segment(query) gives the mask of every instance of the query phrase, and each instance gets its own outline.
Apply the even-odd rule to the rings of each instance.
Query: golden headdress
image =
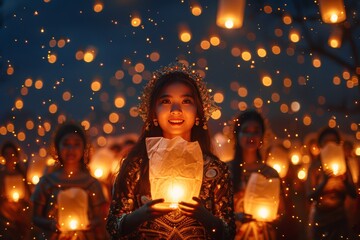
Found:
[[[141,101],[138,106],[138,112],[141,117],[145,123],[149,121],[147,118],[150,107],[150,98],[153,92],[155,84],[162,76],[169,74],[179,72],[188,75],[190,79],[194,81],[200,94],[202,104],[204,113],[204,122],[208,121],[214,111],[220,109],[213,100],[212,96],[203,79],[196,71],[179,62],[175,62],[168,65],[154,72],[151,79],[144,88],[143,93],[137,98]]]

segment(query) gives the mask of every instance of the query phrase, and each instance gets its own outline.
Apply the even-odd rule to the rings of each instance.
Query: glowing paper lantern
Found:
[[[42,177],[44,173],[46,168],[47,160],[37,155],[35,155],[31,160],[27,173],[27,181],[30,182],[35,185],[39,182],[40,177]]]
[[[344,1],[342,0],[319,0],[319,4],[322,21],[326,23],[338,23],[344,21],[346,18],[346,14],[345,10]]]
[[[271,148],[268,154],[266,162],[267,164],[268,165],[272,167],[278,172],[280,177],[282,178],[285,177],[288,171],[289,165],[289,155],[287,151],[282,146],[278,146],[276,145],[272,147]]]
[[[246,0],[220,0],[219,3],[218,7],[216,24],[220,27],[225,28],[231,29],[236,28],[241,28],[243,24],[244,12]]]
[[[160,208],[177,208],[180,201],[195,203],[192,198],[199,195],[201,187],[203,172],[203,156],[198,142],[188,142],[180,137],[176,137],[172,139],[168,139],[160,137],[146,138],[146,144],[149,160],[149,175],[152,199],[164,198],[164,203],[155,205]]]
[[[89,221],[87,213],[88,209],[88,198],[87,194],[83,189],[77,188],[68,188],[70,189],[60,191],[57,198],[58,206],[58,222],[60,226],[60,230],[64,232],[70,231],[81,230],[86,230],[89,224]]]
[[[111,170],[113,163],[115,159],[114,153],[111,152],[111,150],[104,148],[97,150],[91,159],[90,164],[89,162],[90,173],[96,178],[100,180],[106,180],[111,172]]]
[[[341,175],[345,173],[346,171],[346,165],[344,151],[342,146],[331,142],[327,144],[322,148],[320,153],[322,165],[325,170],[330,170],[332,171],[334,175]]]
[[[233,159],[234,153],[234,146],[233,141],[229,141],[231,140],[223,134],[222,133],[218,133],[214,135],[213,142],[214,150],[221,161],[227,162]]]
[[[5,179],[5,189],[6,195],[8,200],[14,202],[18,202],[19,200],[24,198],[25,194],[25,188],[24,183],[25,185],[23,178],[19,175],[16,175],[12,176],[6,176]]]
[[[328,45],[333,48],[340,48],[342,43],[342,30],[338,29],[334,29],[336,30],[333,30],[328,40]]]
[[[280,190],[280,179],[268,179],[259,173],[252,173],[249,180],[245,191],[244,202],[244,207],[245,213],[253,215],[251,216],[258,221],[272,221],[276,219],[279,204]]]

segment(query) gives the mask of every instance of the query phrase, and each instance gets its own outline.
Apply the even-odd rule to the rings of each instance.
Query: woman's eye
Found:
[[[170,100],[168,99],[162,99],[160,103],[163,104],[169,104],[170,102]]]
[[[184,99],[183,102],[185,104],[192,104],[193,103],[192,99]]]

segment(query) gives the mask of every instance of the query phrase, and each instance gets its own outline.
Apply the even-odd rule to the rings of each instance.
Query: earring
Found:
[[[198,126],[199,126],[200,122],[200,120],[197,116],[195,119],[195,125]]]
[[[153,119],[153,122],[154,126],[159,126],[158,121],[157,119]]]

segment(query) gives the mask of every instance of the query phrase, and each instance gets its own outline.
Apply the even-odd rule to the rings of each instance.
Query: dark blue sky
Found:
[[[330,53],[352,64],[360,54],[349,47],[351,43],[345,39],[341,49],[326,47],[327,39],[334,26],[323,24],[319,18],[318,6],[311,1],[302,1],[303,14],[310,17],[306,20],[296,21],[299,13],[291,1],[247,1],[244,23],[242,29],[230,30],[222,29],[216,26],[217,1],[199,1],[203,9],[202,14],[197,17],[191,14],[189,1],[134,1],[126,0],[104,1],[104,10],[99,13],[93,12],[94,1],[64,1],[56,0],[46,1],[4,0],[1,7],[0,52],[1,67],[0,78],[0,130],[11,122],[15,124],[14,133],[7,132],[0,136],[0,140],[11,138],[19,132],[25,132],[26,138],[22,144],[30,149],[47,144],[51,131],[37,137],[37,130],[26,128],[26,121],[32,120],[37,127],[49,122],[54,130],[59,114],[79,121],[88,120],[98,131],[96,137],[117,135],[127,132],[139,132],[141,121],[129,115],[129,109],[137,104],[137,98],[146,80],[139,84],[132,83],[132,69],[138,63],[144,64],[146,72],[150,72],[177,59],[184,59],[206,74],[205,79],[213,90],[224,95],[224,101],[220,103],[222,114],[220,119],[210,121],[212,133],[222,132],[224,125],[239,113],[238,103],[242,102],[252,109],[254,98],[262,99],[263,104],[259,109],[268,120],[271,129],[279,138],[301,139],[327,125],[330,119],[334,119],[338,128],[343,132],[355,138],[356,134],[360,137],[359,86],[347,87],[343,72],[347,70],[354,79],[359,77],[354,71],[338,63],[333,59],[309,48],[305,32],[309,31],[315,44],[323,47]],[[96,48],[96,57],[90,64],[75,58],[76,51]],[[108,116],[112,112],[120,113],[120,121],[114,124],[114,131],[110,134],[103,133],[102,125],[109,122]],[[220,37],[222,43],[207,50],[200,49],[200,41],[208,39],[214,34]],[[27,78],[43,80],[43,87],[38,90],[33,86],[27,87],[28,95],[22,95],[21,90]],[[186,24],[193,34],[189,43],[181,42],[178,37],[180,24]],[[292,43],[287,36],[292,29],[299,29],[303,35],[299,43]],[[235,48],[250,52],[252,57],[249,62],[231,53]],[[360,23],[353,17],[359,13],[359,4],[354,1],[345,1],[355,7],[348,19],[349,23]],[[143,23],[138,27],[131,27],[130,17],[136,10],[140,15]],[[113,99],[120,94],[126,99],[126,105],[120,109],[114,107]],[[300,103],[300,111],[281,112],[281,106],[291,107],[292,102]],[[62,48],[49,46],[50,39],[70,41]],[[96,78],[102,81],[101,91],[93,92],[89,86]],[[285,25],[280,16],[287,12],[295,18],[292,24]],[[235,85],[247,88],[248,94],[244,97],[239,96],[236,89],[230,88]],[[266,87],[260,82],[263,75],[271,76],[273,85]],[[353,40],[359,45],[360,28],[353,28]],[[260,46],[267,50],[267,57],[259,57],[256,52]],[[25,105],[20,110],[13,107],[17,99],[21,99]],[[52,115],[47,108],[55,102],[59,110]],[[160,56],[159,62],[150,60],[149,55],[156,51]],[[321,67],[316,68],[311,64],[314,57],[321,59]],[[49,63],[47,54],[54,54],[58,57],[56,63]],[[72,95],[71,101],[63,101],[62,96],[68,90]],[[124,79],[114,80],[116,71],[124,71]],[[303,122],[304,116],[310,116],[313,122],[306,127]],[[273,54],[271,48],[277,44],[281,50],[281,54]],[[333,85],[333,76],[340,76],[341,85]],[[285,88],[283,82],[285,78],[291,79],[292,85]],[[267,4],[274,10],[269,14],[263,13]],[[277,102],[272,96],[275,92],[281,97]],[[9,66],[13,67],[15,73],[7,74]],[[275,36],[276,28],[283,34]],[[205,66],[199,66],[198,62],[205,62]],[[41,139],[37,144],[34,139]],[[318,20],[311,20],[313,16]]]

